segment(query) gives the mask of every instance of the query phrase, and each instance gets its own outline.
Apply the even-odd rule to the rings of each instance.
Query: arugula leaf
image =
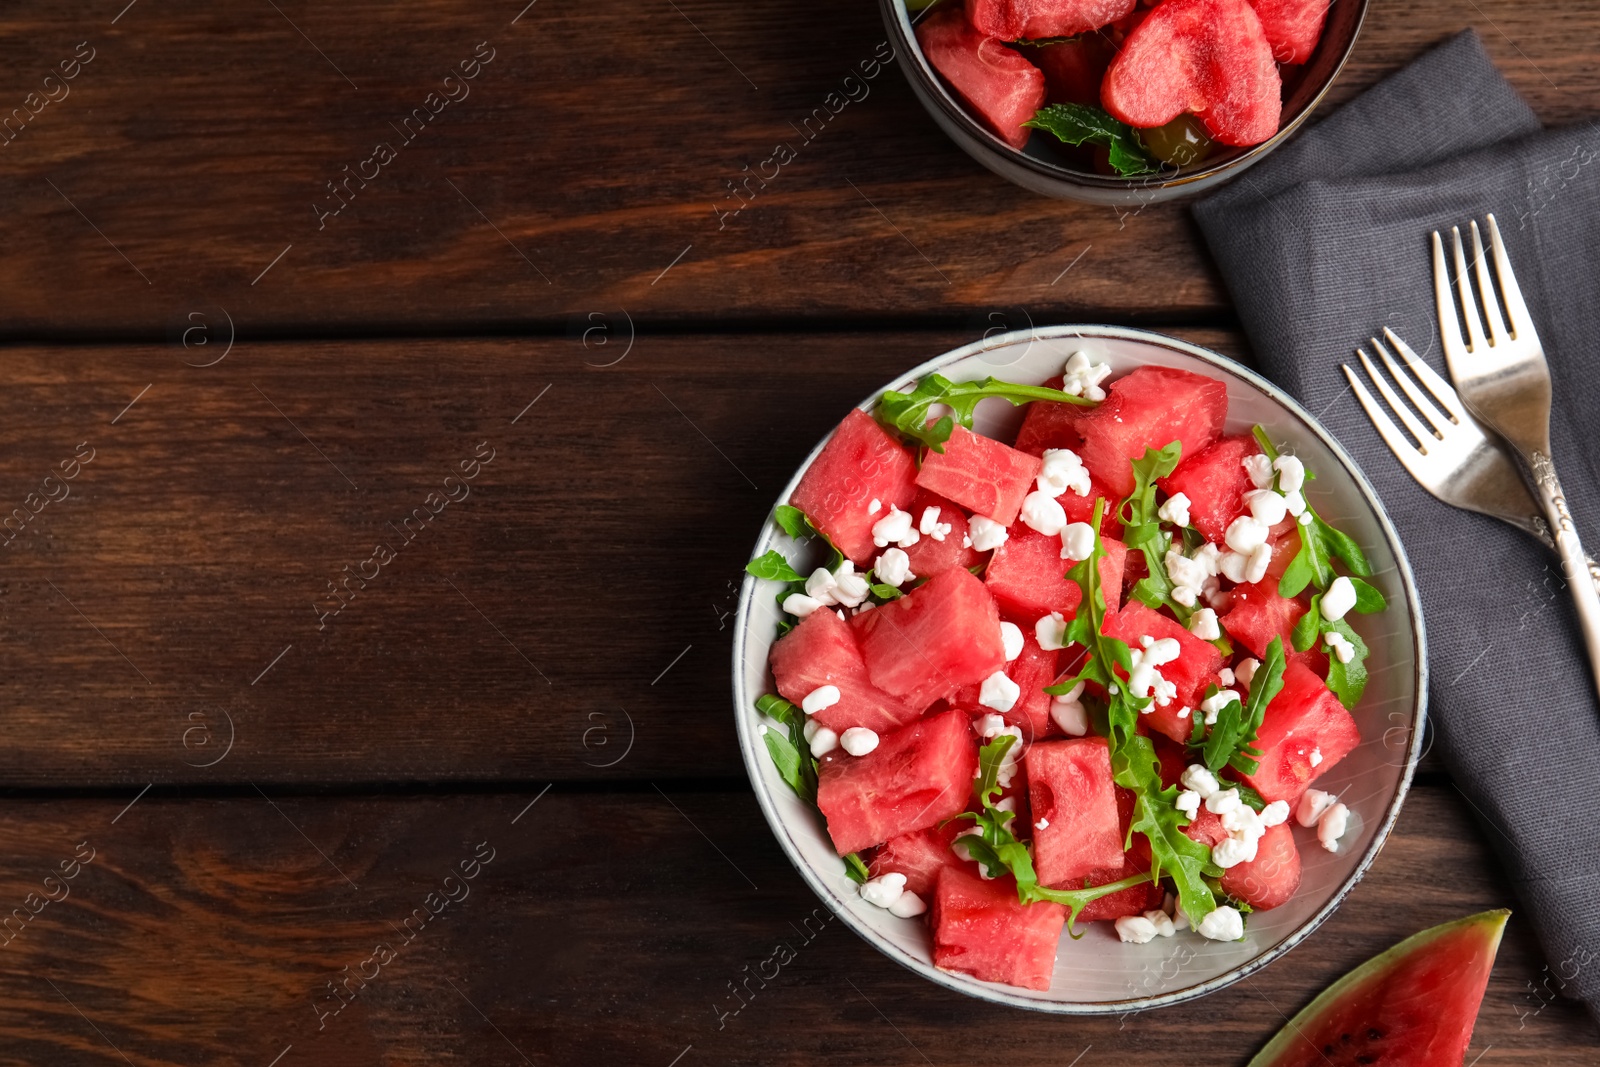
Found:
[[[814,530],[808,518],[801,509],[785,504],[780,504],[775,508],[774,518],[777,523],[789,536],[798,540],[807,537]]]
[[[804,577],[794,570],[783,555],[774,549],[747,564],[745,568],[746,572],[758,578],[786,582],[804,581]]]
[[[1256,790],[1241,782],[1229,782],[1230,786],[1238,791],[1240,801],[1259,813],[1267,806],[1267,802]]]
[[[1357,598],[1354,608],[1358,613],[1367,614],[1377,613],[1387,609],[1387,601],[1383,594],[1372,585],[1358,577],[1351,577],[1349,580],[1356,592]]]
[[[894,600],[905,594],[897,587],[881,583],[870,584],[870,590],[873,596],[883,600]]]
[[[1109,164],[1124,178],[1154,172],[1158,167],[1132,127],[1119,121],[1100,108],[1072,103],[1060,103],[1044,107],[1022,126],[1048,131],[1063,142],[1072,145],[1096,144],[1109,148]]]
[[[1175,587],[1166,571],[1164,556],[1172,543],[1159,518],[1156,502],[1156,481],[1171,474],[1181,459],[1182,441],[1174,440],[1162,449],[1147,448],[1142,458],[1131,463],[1135,478],[1134,491],[1118,506],[1117,513],[1124,526],[1123,540],[1128,548],[1141,550],[1147,563],[1147,575],[1135,584],[1131,594],[1152,609],[1169,608],[1186,628],[1194,610],[1178,603],[1171,597]]]
[[[1322,618],[1320,607],[1323,593],[1312,597],[1310,608],[1296,625],[1290,637],[1296,651],[1307,651],[1318,645],[1329,633],[1336,633],[1350,643],[1354,652],[1349,663],[1342,663],[1336,654],[1329,651],[1329,671],[1326,684],[1346,708],[1353,709],[1360,700],[1369,676],[1365,663],[1369,650],[1361,636],[1343,619],[1329,621]],[[1358,599],[1355,610],[1365,613],[1384,610],[1386,600],[1379,591],[1359,579],[1351,579],[1357,586]]]
[[[870,879],[870,872],[857,853],[853,852],[842,857],[846,867],[846,874],[853,881],[859,884],[864,883]]]
[[[1332,565],[1333,560],[1338,559],[1358,578],[1369,577],[1373,570],[1358,543],[1347,535],[1327,524],[1307,501],[1304,509],[1311,522],[1298,524],[1300,548],[1280,579],[1279,595],[1288,598],[1297,596],[1314,581],[1318,589],[1325,590],[1337,576]],[[1280,454],[1263,427],[1257,424],[1252,431],[1257,442],[1270,460],[1276,461]],[[1307,480],[1315,476],[1306,471]],[[1382,596],[1373,590],[1380,601]]]
[[[783,779],[803,801],[814,802],[817,788],[816,760],[811,754],[803,733],[805,717],[800,708],[779,696],[767,694],[757,698],[756,707],[758,711],[777,720],[787,728],[787,736],[768,726],[762,735],[768,751]]]
[[[1267,706],[1282,689],[1286,660],[1281,637],[1274,637],[1252,679],[1244,702],[1231,702],[1221,708],[1204,744],[1203,757],[1208,768],[1217,773],[1225,765],[1245,774],[1254,774],[1258,769],[1262,751],[1255,746]]]
[[[930,374],[918,381],[911,394],[888,389],[881,395],[875,409],[875,416],[881,424],[942,454],[957,420],[964,428],[971,429],[976,405],[987,397],[999,397],[1016,406],[1036,400],[1092,406],[1093,402],[1056,389],[1005,382],[990,376],[978,382],[953,382],[939,374]],[[943,416],[932,426],[927,426],[930,410],[934,404],[943,404],[952,408],[953,414]]]

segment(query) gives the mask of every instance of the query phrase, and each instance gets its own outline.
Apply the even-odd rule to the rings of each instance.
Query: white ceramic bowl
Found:
[[[1041,1011],[1071,1014],[1117,1014],[1185,1001],[1222,988],[1264,966],[1306,938],[1334,910],[1375,858],[1396,819],[1421,750],[1427,687],[1425,644],[1418,595],[1398,537],[1372,489],[1348,455],[1304,409],[1260,376],[1218,353],[1145,331],[1105,326],[1059,326],[1005,334],[947,352],[885,385],[898,389],[933,371],[959,382],[993,376],[1037,384],[1058,373],[1070,354],[1082,349],[1120,374],[1144,364],[1181,368],[1220,379],[1228,386],[1230,435],[1260,422],[1278,442],[1288,442],[1317,476],[1305,493],[1324,518],[1359,541],[1374,566],[1373,581],[1391,605],[1382,615],[1352,618],[1370,647],[1370,683],[1355,713],[1362,743],[1315,784],[1339,794],[1354,816],[1338,855],[1320,849],[1309,831],[1295,828],[1303,864],[1301,889],[1288,904],[1250,916],[1246,938],[1221,944],[1187,932],[1141,945],[1122,944],[1108,923],[1089,923],[1081,940],[1062,936],[1051,989],[1036,991],[985,982],[932,967],[930,931],[923,919],[898,919],[860,899],[813,808],[796,797],[776,772],[759,734],[755,698],[773,690],[766,657],[777,634],[776,583],[745,577],[734,641],[733,685],[740,746],[757,798],[780,844],[812,889],[857,933],[886,955],[939,985],[985,1000]],[[1023,415],[1002,401],[984,401],[977,413],[976,430],[1009,439]],[[776,548],[794,559],[798,546],[769,520],[752,555]],[[823,445],[819,443],[775,503],[786,502],[802,474]],[[869,411],[878,392],[859,405]]]

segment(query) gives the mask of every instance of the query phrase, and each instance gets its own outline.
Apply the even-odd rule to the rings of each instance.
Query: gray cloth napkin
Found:
[[[1473,31],[1458,35],[1375,87],[1193,209],[1229,287],[1261,368],[1320,418],[1368,474],[1401,534],[1421,591],[1430,649],[1431,707],[1437,747],[1494,845],[1546,953],[1552,987],[1583,1001],[1600,1020],[1600,803],[1600,712],[1559,558],[1526,535],[1489,518],[1447,507],[1424,492],[1392,457],[1363,414],[1338,367],[1386,325],[1443,372],[1431,279],[1430,232],[1494,212],[1545,349],[1555,385],[1552,431],[1555,462],[1589,554],[1600,552],[1600,128],[1545,129],[1493,66]],[[1428,883],[1449,883],[1450,870],[1430,873]]]

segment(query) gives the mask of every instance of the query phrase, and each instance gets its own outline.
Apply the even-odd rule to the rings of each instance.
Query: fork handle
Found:
[[[1563,570],[1574,596],[1596,686],[1600,692],[1600,595],[1594,582],[1582,579],[1589,574],[1589,566],[1550,456],[1539,450],[1532,450],[1527,454],[1535,490],[1550,526],[1557,549],[1561,557]]]
[[[1549,527],[1542,515],[1531,515],[1526,523],[1514,523],[1528,530],[1547,547],[1554,550],[1557,546],[1550,533]],[[1586,553],[1584,557],[1586,568],[1597,589],[1600,590],[1600,563]]]

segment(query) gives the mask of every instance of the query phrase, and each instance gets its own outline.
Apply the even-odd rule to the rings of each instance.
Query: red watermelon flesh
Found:
[[[1023,499],[1032,490],[1041,466],[1039,458],[1019,451],[999,441],[977,434],[957,424],[942,453],[930,450],[924,457],[917,479],[917,485],[958,503],[969,511],[1008,526],[1016,520]]]
[[[1078,584],[1064,576],[1075,563],[1061,558],[1062,541],[1059,536],[1047,536],[1019,523],[1010,528],[1007,541],[995,549],[984,573],[984,580],[990,591],[1006,612],[1022,620],[1032,620],[1021,628],[1031,632],[1034,622],[1054,611],[1060,611],[1065,619],[1074,617],[1083,595]],[[1105,554],[1099,565],[1108,614],[1119,606],[1127,549],[1121,542],[1103,536],[1102,543]]]
[[[800,509],[845,555],[863,567],[875,556],[871,528],[893,505],[904,509],[916,494],[916,464],[912,454],[863,411],[852,409],[804,474],[788,502]],[[869,511],[872,500],[879,500],[881,509],[876,514]]]
[[[1165,0],[1130,34],[1109,69],[1102,87],[1102,103],[1109,114],[1136,127],[1160,127],[1186,111],[1196,114],[1217,142],[1239,146],[1259,144],[1278,132],[1281,112],[1281,81],[1266,32],[1248,0]]]
[[[1281,636],[1286,657],[1292,661],[1297,661],[1325,676],[1327,668],[1327,655],[1319,647],[1300,653],[1293,649],[1291,638],[1293,628],[1308,609],[1299,599],[1284,598],[1277,593],[1277,580],[1269,578],[1260,583],[1239,585],[1233,588],[1230,607],[1219,621],[1229,636],[1240,643],[1256,657],[1264,657],[1272,639]]]
[[[1192,715],[1180,718],[1178,712],[1183,708],[1197,709],[1206,687],[1215,680],[1222,665],[1222,655],[1214,645],[1192,634],[1180,624],[1137,601],[1130,601],[1114,616],[1108,617],[1103,632],[1108,636],[1122,640],[1134,648],[1140,648],[1142,637],[1149,636],[1156,640],[1171,638],[1179,642],[1180,654],[1177,659],[1158,668],[1163,678],[1177,687],[1177,693],[1173,701],[1164,707],[1157,706],[1139,718],[1146,726],[1180,743],[1186,742],[1192,728]]]
[[[970,567],[982,562],[983,555],[969,546],[964,546],[968,532],[968,520],[959,505],[923,489],[906,509],[912,517],[914,525],[919,524],[926,509],[930,507],[939,507],[938,522],[952,527],[941,542],[928,535],[922,535],[916,543],[904,550],[909,558],[912,572],[918,579],[924,579],[955,566]]]
[[[1020,149],[1026,146],[1031,130],[1021,124],[1033,117],[1044,101],[1046,90],[1044,74],[1017,51],[969,26],[961,11],[952,8],[924,19],[916,30],[918,41],[925,57],[981,120],[1013,148]]]
[[[1147,365],[1138,368],[1111,384],[1107,399],[1078,421],[1084,440],[1078,453],[1093,476],[1120,498],[1130,494],[1135,484],[1131,461],[1142,457],[1148,447],[1162,448],[1175,439],[1181,442],[1183,456],[1198,453],[1220,437],[1227,412],[1227,392],[1222,382],[1183,370]],[[1166,0],[1159,12],[1169,4],[1183,0]]]
[[[1189,499],[1191,524],[1211,542],[1222,545],[1228,525],[1245,510],[1243,496],[1254,487],[1242,464],[1246,457],[1259,454],[1261,450],[1250,433],[1222,438],[1200,452],[1186,454],[1172,474],[1158,483],[1169,496],[1182,492]]]
[[[966,0],[967,21],[980,33],[1006,41],[1073,36],[1103,27],[1133,10],[1136,0]]]
[[[874,685],[920,710],[954,693],[961,686],[982,681],[1005,665],[998,609],[984,582],[962,567],[943,571],[901,598],[854,616],[851,622],[870,677]]]
[[[946,867],[940,874],[929,918],[933,932],[933,962],[941,970],[967,974],[978,979],[1038,990],[1050,989],[1057,948],[1066,916],[1066,908],[1051,902],[1019,903],[1015,881],[1010,876],[988,881],[955,867]]]
[[[1124,531],[1123,524],[1113,517],[1121,499],[1117,497],[1102,483],[1091,477],[1089,494],[1080,497],[1070,490],[1056,499],[1065,513],[1068,522],[1092,522],[1095,501],[1104,499],[1105,503],[1102,512],[1100,531],[1105,538],[1120,538]]]
[[[978,767],[978,752],[966,713],[953,709],[882,736],[878,747],[863,757],[850,756],[837,748],[820,760],[817,803],[825,818],[830,836],[840,856],[934,825],[965,808]]]
[[[1088,406],[1056,401],[1036,400],[1028,404],[1014,446],[1020,451],[1039,456],[1047,449],[1077,449],[1083,443],[1078,423],[1095,408]],[[1065,381],[1060,374],[1040,384],[1045,387],[1059,390]]]
[[[1259,842],[1256,859],[1227,868],[1221,880],[1221,886],[1228,894],[1251,905],[1255,910],[1266,910],[1279,906],[1292,897],[1299,887],[1301,872],[1300,858],[1290,826],[1286,822],[1268,829]],[[1214,848],[1228,836],[1220,817],[1202,806],[1195,817],[1185,828],[1185,834]]]
[[[1028,771],[1030,808],[1033,818],[1034,862],[1040,885],[1053,888],[1078,888],[1089,875],[1123,866],[1123,828],[1111,773],[1108,742],[1101,737],[1045,742],[1030,746],[1024,758]]]
[[[1298,1014],[1250,1062],[1249,1067],[1353,1067],[1370,1064],[1458,1067],[1463,1064],[1509,911],[1499,910],[1482,913],[1423,931],[1375,957],[1340,979]]]
[[[803,619],[792,631],[780,638],[772,648],[769,662],[779,694],[798,706],[812,691],[829,684],[839,688],[840,700],[811,717],[837,733],[852,727],[866,727],[880,734],[897,729],[917,719],[922,711],[873,686],[850,626],[830,610],[817,610]]]
[[[1027,744],[1044,737],[1050,726],[1049,709],[1051,697],[1042,690],[1053,683],[1057,675],[1058,651],[1046,651],[1040,648],[1034,635],[1032,623],[1018,622],[1023,634],[1023,650],[1016,659],[1005,665],[1005,672],[1019,687],[1021,694],[1010,711],[999,712],[980,703],[981,684],[965,686],[950,698],[951,705],[963,708],[973,715],[1000,714],[1008,724],[1019,727]]]
[[[906,888],[926,901],[930,900],[940,872],[946,867],[955,867],[977,874],[978,864],[960,859],[951,848],[951,841],[969,822],[951,822],[945,827],[930,827],[892,837],[878,848],[868,866],[872,878],[895,871],[907,877]]]
[[[1160,883],[1151,882],[1145,885],[1122,890],[1090,902],[1079,914],[1077,922],[1112,921],[1120,917],[1136,915],[1161,906],[1165,893]],[[1120,866],[1096,869],[1085,879],[1089,885],[1094,886],[1148,872],[1150,867],[1150,849],[1148,840],[1142,835],[1134,834]],[[1116,786],[1115,790],[1121,839],[1127,841],[1134,805],[1134,795],[1131,790]]]
[[[1282,64],[1301,64],[1310,59],[1321,37],[1330,0],[1250,0],[1261,22],[1275,59]]]
[[[1097,33],[1085,33],[1065,41],[1035,48],[1032,57],[1045,75],[1047,87],[1047,103],[1073,103],[1099,107],[1100,84],[1116,50],[1107,38]]]
[[[1359,744],[1359,730],[1350,714],[1316,674],[1299,662],[1290,662],[1285,669],[1282,690],[1266,708],[1257,746],[1263,752],[1257,772],[1244,778],[1268,802],[1283,800],[1293,805],[1311,782],[1329,770]],[[1313,753],[1320,753],[1320,762],[1312,766]]]

